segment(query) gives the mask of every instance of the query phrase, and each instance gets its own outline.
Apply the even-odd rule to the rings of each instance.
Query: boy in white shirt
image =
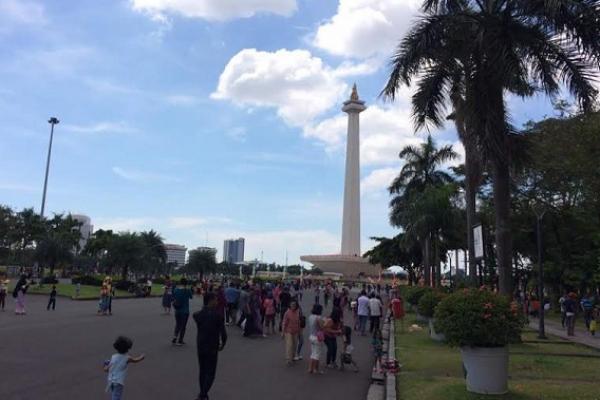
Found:
[[[131,348],[133,344],[132,340],[124,336],[119,336],[115,341],[113,345],[117,353],[113,354],[110,360],[105,360],[104,371],[108,373],[108,380],[107,391],[110,390],[111,396],[111,400],[121,400],[124,387],[124,382],[126,377],[128,364],[131,363],[137,363],[144,360],[145,356],[143,354],[137,357],[129,356],[128,352]]]

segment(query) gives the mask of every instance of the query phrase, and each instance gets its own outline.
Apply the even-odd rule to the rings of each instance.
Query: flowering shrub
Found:
[[[520,341],[520,336],[524,321],[516,304],[512,304],[507,297],[485,290],[463,289],[448,296],[439,303],[435,311],[435,330],[444,333],[448,344],[458,346],[485,347],[499,347]]]
[[[446,295],[438,291],[431,290],[426,292],[422,296],[419,301],[418,306],[418,311],[420,315],[430,318],[434,317],[435,308]]]

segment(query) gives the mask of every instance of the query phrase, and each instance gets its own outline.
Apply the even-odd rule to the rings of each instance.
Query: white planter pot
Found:
[[[508,392],[508,365],[509,359],[508,346],[494,348],[474,347],[461,347],[461,353],[463,362],[466,372],[467,391],[482,394],[504,394]]]
[[[445,335],[442,333],[436,333],[434,325],[435,319],[431,318],[429,320],[429,327],[430,337],[434,340],[440,342],[444,342],[445,340]]]
[[[416,313],[416,321],[418,322],[422,322],[426,323],[428,322],[428,318],[424,316],[423,316],[417,312]]]

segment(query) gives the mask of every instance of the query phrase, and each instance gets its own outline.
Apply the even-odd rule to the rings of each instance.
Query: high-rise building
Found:
[[[167,264],[174,264],[178,267],[185,265],[186,259],[187,249],[184,245],[170,244],[165,244],[164,246],[166,251],[167,259]]]
[[[224,243],[223,261],[230,263],[238,263],[244,261],[244,254],[245,238],[239,238],[237,239],[233,239],[225,240]]]
[[[71,217],[75,220],[81,224],[79,228],[80,234],[81,232],[81,237],[79,243],[79,247],[78,251],[83,250],[89,239],[93,233],[93,225],[91,224],[91,220],[89,216],[78,214],[72,214]]]

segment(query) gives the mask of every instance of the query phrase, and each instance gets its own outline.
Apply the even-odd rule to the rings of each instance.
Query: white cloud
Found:
[[[249,107],[275,107],[279,116],[291,126],[303,126],[336,104],[347,91],[347,85],[336,76],[335,70],[325,65],[321,59],[313,56],[307,50],[290,50],[282,49],[275,52],[267,52],[254,49],[244,49],[235,55],[228,63],[220,77],[217,89],[210,97],[230,100],[239,105]]]
[[[340,0],[337,12],[332,18],[319,26],[313,41],[314,45],[333,54],[348,57],[366,58],[376,56],[382,56],[387,57],[392,54],[397,45],[410,25],[410,21],[416,14],[423,0]]]
[[[0,19],[1,23],[0,32],[5,30],[12,25],[29,25],[38,26],[43,25],[47,22],[45,14],[44,7],[40,4],[35,2],[24,0],[2,0],[0,3]]]
[[[179,15],[189,18],[197,18],[222,21],[238,18],[248,18],[260,13],[270,13],[285,16],[291,16],[297,9],[297,5],[296,0],[131,0],[131,5],[134,10],[146,13],[156,20],[163,21],[167,19],[167,15],[172,14]]]
[[[82,46],[73,46],[69,47],[58,47],[46,50],[39,50],[28,52],[20,52],[14,59],[11,65],[13,70],[20,71],[29,72],[36,75],[48,73],[60,75],[65,75],[73,73],[90,63],[96,55],[93,48]]]
[[[112,230],[115,232],[148,230],[152,229],[156,230],[156,225],[159,221],[154,218],[141,217],[137,218],[101,218],[93,218],[94,229]]]
[[[400,172],[400,167],[385,167],[387,168],[376,169],[372,171],[369,175],[361,180],[361,194],[365,195],[376,192],[379,192],[387,189],[395,178]]]
[[[156,173],[131,169],[126,169],[115,165],[112,169],[113,173],[122,178],[129,181],[140,183],[172,182],[182,182],[182,179],[177,177],[165,174],[160,173]]]
[[[135,128],[134,128],[123,122],[99,122],[94,124],[86,125],[81,125],[67,124],[63,125],[63,129],[73,132],[77,133],[90,134],[101,134],[105,133],[110,134],[112,133],[123,134],[135,133],[139,131]]]
[[[211,224],[229,224],[232,222],[229,218],[217,217],[210,217],[206,218],[200,217],[172,217],[167,220],[168,227],[176,229],[187,229],[196,227],[205,226]]]
[[[397,162],[400,150],[407,145],[422,143],[422,136],[415,134],[409,110],[400,103],[389,106],[371,105],[361,115],[361,165],[384,165]],[[324,144],[329,151],[339,151],[343,148],[347,131],[347,118],[344,114],[323,120],[315,126],[308,126],[304,131],[304,136],[317,139]]]

